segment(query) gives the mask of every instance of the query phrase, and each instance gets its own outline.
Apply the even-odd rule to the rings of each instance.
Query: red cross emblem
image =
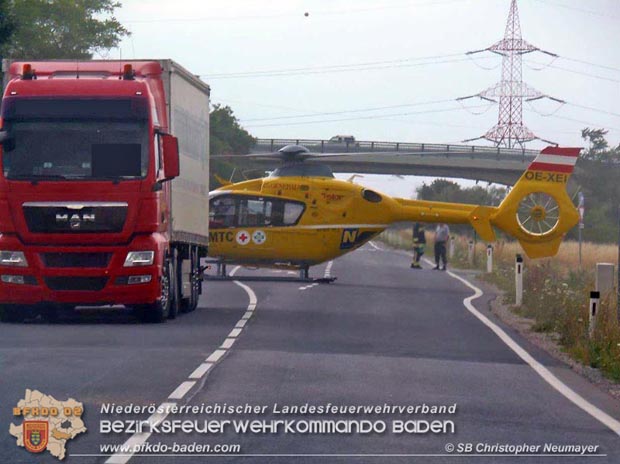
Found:
[[[243,230],[238,232],[236,236],[236,240],[240,245],[244,245],[248,244],[250,240],[250,236],[248,232]]]

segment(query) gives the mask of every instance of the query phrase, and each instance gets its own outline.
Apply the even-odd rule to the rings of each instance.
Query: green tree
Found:
[[[618,208],[620,204],[620,184],[617,179],[620,174],[620,147],[610,147],[605,137],[608,131],[602,129],[591,129],[587,128],[582,131],[582,137],[590,144],[578,161],[574,179],[585,195],[584,240],[598,242],[614,242],[617,237]],[[568,236],[574,239],[577,235],[577,230],[573,229]]]
[[[230,106],[223,106],[216,104],[213,110],[210,114],[210,152],[213,154],[235,154],[233,155],[247,154],[255,143],[256,139],[247,131],[241,127]]]
[[[582,158],[586,160],[601,161],[606,161],[611,162],[620,158],[620,146],[611,149],[605,137],[607,135],[608,131],[604,129],[594,129],[586,128],[582,130],[582,138],[588,142],[589,146]]]
[[[448,202],[463,203],[497,206],[507,194],[506,188],[492,186],[485,188],[478,186],[463,188],[456,182],[444,179],[436,179],[429,185],[424,184],[417,189],[417,198],[423,200]]]
[[[94,53],[116,47],[124,36],[129,35],[129,31],[114,17],[114,11],[122,5],[118,2],[113,0],[11,0],[12,11],[17,24],[12,41],[2,48],[2,55],[22,59],[90,59]]]
[[[231,108],[227,106],[215,105],[210,115],[210,153],[216,155],[241,155],[249,153],[256,140],[250,133],[241,127]],[[223,179],[237,181],[242,180],[246,177],[260,177],[264,175],[264,171],[251,173],[245,171],[241,172],[236,164],[219,159],[213,159],[211,163],[211,187],[218,187],[220,184],[215,174]]]
[[[6,46],[10,41],[12,37],[15,30],[16,24],[15,19],[11,11],[10,5],[8,0],[0,0],[0,50]]]

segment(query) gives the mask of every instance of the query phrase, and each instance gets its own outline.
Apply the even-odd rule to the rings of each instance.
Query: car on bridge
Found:
[[[356,145],[356,140],[354,136],[350,135],[336,135],[332,137],[326,142],[329,144],[337,144],[352,145]]]

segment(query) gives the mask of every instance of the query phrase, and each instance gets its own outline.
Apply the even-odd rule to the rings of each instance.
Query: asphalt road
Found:
[[[161,325],[139,325],[126,310],[82,311],[78,316],[52,325],[41,321],[0,325],[0,463],[58,463],[48,452],[35,456],[18,447],[8,431],[13,409],[26,388],[37,389],[62,401],[70,397],[84,403],[87,432],[67,443],[68,463],[133,462],[138,463],[237,462],[241,463],[338,462],[398,463],[423,462],[620,462],[620,437],[594,416],[620,419],[620,405],[614,400],[492,318],[488,310],[489,292],[472,302],[479,311],[500,327],[556,379],[555,388],[464,306],[463,300],[475,292],[447,272],[410,270],[408,255],[367,245],[362,249],[312,271],[315,276],[330,274],[339,278],[334,284],[312,285],[288,282],[207,282],[198,311]],[[100,420],[146,420],[150,413],[117,415],[101,413],[102,403],[181,406],[248,405],[266,408],[264,413],[214,414],[181,413],[155,416],[159,420],[259,421],[288,420],[301,427],[304,421],[366,421],[387,424],[383,433],[295,433],[290,431],[234,433],[229,426],[223,433],[100,434]],[[281,409],[287,405],[335,405],[360,406],[457,405],[455,414],[404,414],[397,411],[380,414],[275,414],[274,405]],[[483,456],[456,457],[450,445],[541,445],[535,456],[496,456],[492,449]],[[120,445],[125,443],[170,446],[166,456],[122,455],[102,456],[101,444]],[[454,433],[392,433],[395,421],[453,421]],[[240,455],[224,452],[180,457],[171,448],[195,444],[240,445]],[[596,445],[596,456],[545,456],[544,445]],[[239,275],[287,275],[281,272],[239,270]],[[572,401],[557,390],[563,388]]]

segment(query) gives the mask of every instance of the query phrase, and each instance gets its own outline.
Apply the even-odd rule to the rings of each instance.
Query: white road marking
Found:
[[[382,251],[382,248],[381,248],[374,243],[373,241],[369,241],[368,244],[370,245],[376,250]]]
[[[331,271],[334,261],[332,260],[333,261],[329,261],[327,265],[324,273],[324,277],[327,278],[331,277]]]
[[[461,282],[474,291],[474,294],[464,299],[463,303],[467,309],[485,325],[490,329],[513,351],[525,362],[544,380],[557,391],[574,404],[594,418],[609,428],[618,435],[620,435],[620,422],[603,411],[588,401],[573,390],[559,379],[550,371],[533,357],[517,343],[501,328],[476,309],[471,302],[483,295],[482,290],[475,286],[465,279],[449,271],[446,273]],[[428,259],[424,260],[430,264],[432,264]]]
[[[206,375],[216,363],[218,363],[232,346],[245,327],[248,319],[252,316],[257,305],[257,297],[253,290],[248,286],[238,281],[232,282],[241,287],[247,294],[249,298],[249,302],[247,309],[242,318],[236,323],[235,327],[221,345],[219,349],[217,349],[189,375],[189,379],[199,379]],[[147,433],[137,433],[131,436],[123,445],[126,449],[136,449],[150,438],[151,432]],[[182,383],[170,394],[169,399],[182,399],[196,384],[196,380],[187,380]],[[126,464],[136,453],[116,453],[108,458],[105,462],[107,464]],[[148,419],[153,424],[157,424],[164,420],[168,415],[169,407],[177,403],[163,403],[159,407],[164,409],[164,412],[154,414]],[[229,275],[232,276],[240,269],[240,265],[233,269]]]
[[[206,362],[217,363],[220,359],[226,352],[226,350],[220,349],[218,349],[213,352],[206,360]]]
[[[200,365],[199,365],[189,377],[191,379],[199,379],[203,377],[210,369],[214,364],[209,362],[209,363],[206,362]]]
[[[161,412],[157,412],[151,415],[148,419],[149,423],[153,425],[158,425],[167,417],[169,409],[177,405],[173,402],[165,402],[160,405],[157,409],[162,411]]]
[[[181,384],[170,394],[168,398],[171,399],[182,399],[189,390],[194,386],[196,382],[194,381],[186,381]]]
[[[242,330],[241,328],[235,328],[229,333],[228,338],[234,338],[238,337]]]
[[[230,349],[235,342],[237,340],[234,338],[227,338],[222,344],[220,348],[225,349]]]

